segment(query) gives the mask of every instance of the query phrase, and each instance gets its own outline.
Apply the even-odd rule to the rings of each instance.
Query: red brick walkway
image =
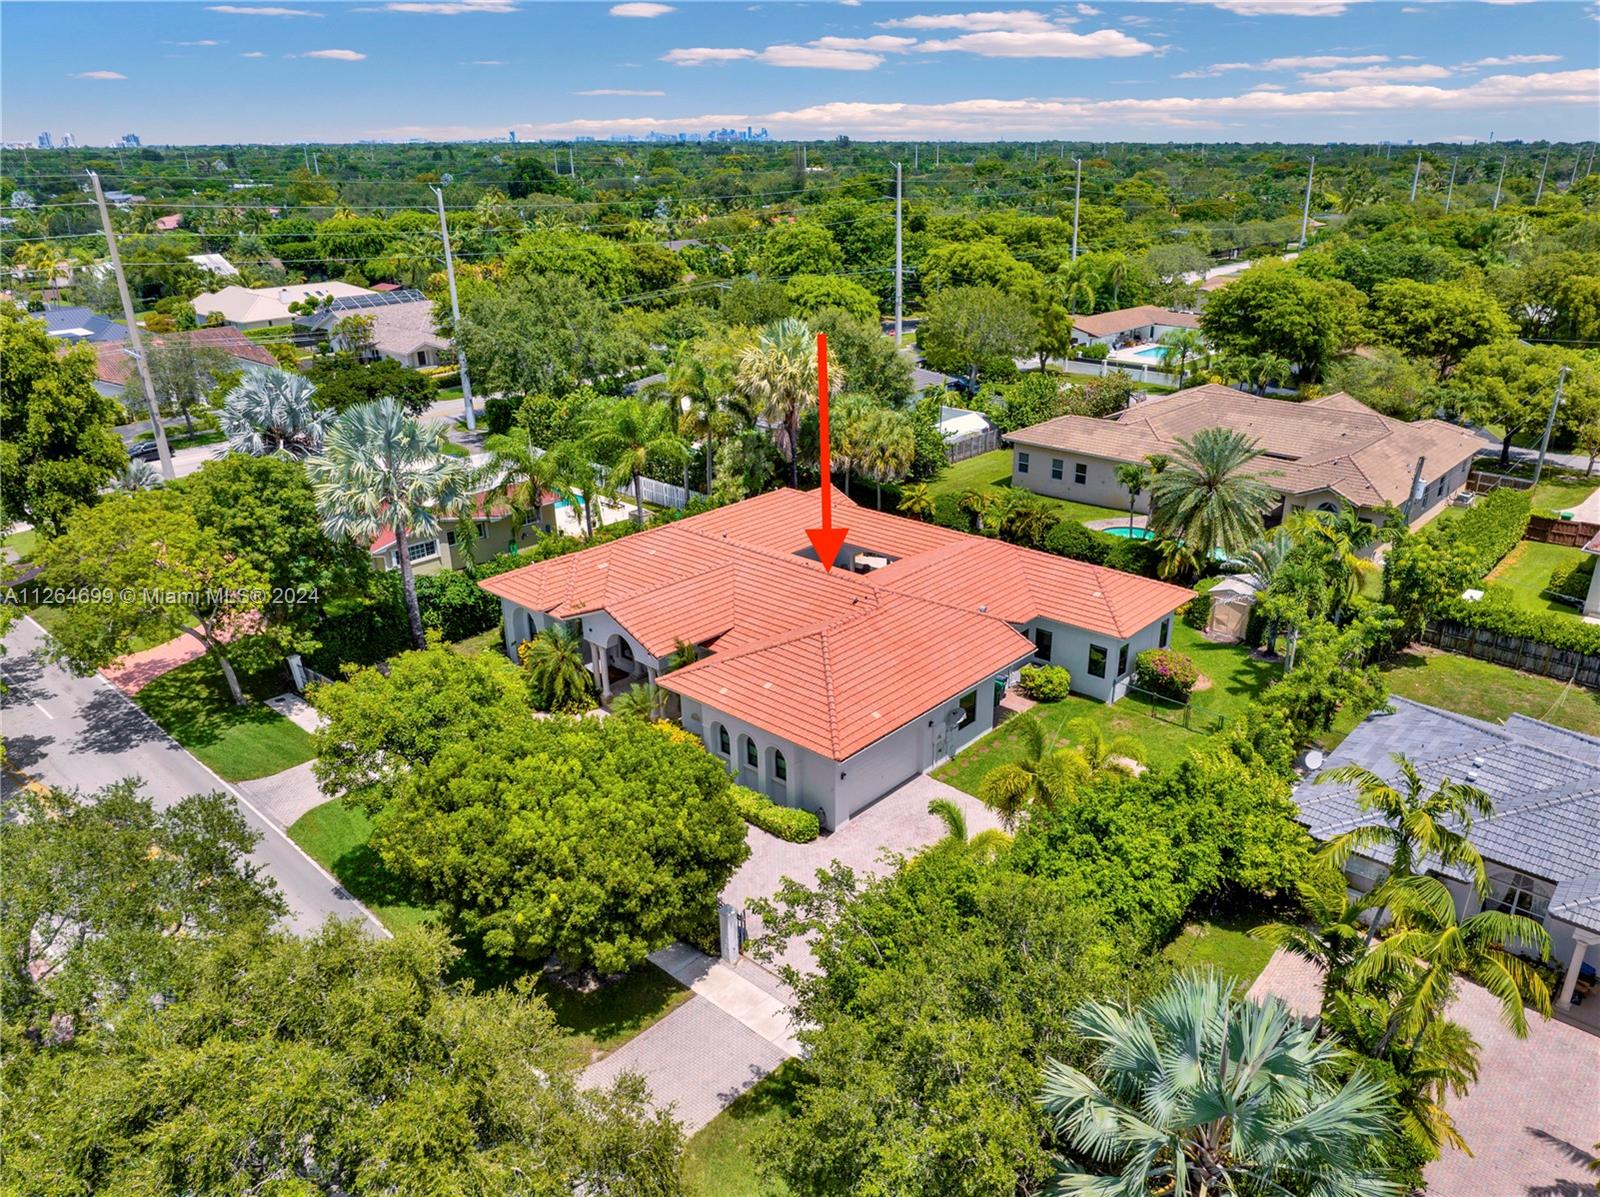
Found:
[[[194,634],[187,632],[166,643],[125,657],[99,672],[130,697],[157,678],[204,655],[207,648]]]

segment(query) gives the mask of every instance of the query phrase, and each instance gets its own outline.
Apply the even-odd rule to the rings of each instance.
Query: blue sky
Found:
[[[901,3],[527,3],[522,0],[272,0],[271,4],[8,2],[0,10],[0,137],[29,141],[42,129],[99,144],[133,131],[149,143],[499,137],[514,128],[521,139],[766,125],[776,137],[1101,139],[1162,141],[1345,140],[1590,139],[1600,135],[1600,8],[1595,2],[1291,0],[1230,0],[1032,5]]]

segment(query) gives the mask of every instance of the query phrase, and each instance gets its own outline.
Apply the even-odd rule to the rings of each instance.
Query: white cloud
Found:
[[[837,0],[842,6],[851,7],[859,7],[862,1],[863,0]]]
[[[1091,5],[1084,3],[1078,3],[1076,6],[1076,11],[1079,15],[1089,17],[1101,15],[1101,10]]]
[[[663,97],[666,93],[661,90],[644,90],[609,88],[600,88],[577,91],[570,94],[587,97],[602,96],[643,97]]]
[[[92,70],[69,75],[69,77],[90,80],[109,81],[126,79],[126,75],[110,70]]]
[[[626,18],[651,19],[677,11],[674,7],[666,4],[649,2],[629,2],[614,5],[608,10],[611,16]]]
[[[1305,17],[1325,17],[1342,15],[1354,0],[1213,0],[1215,6],[1225,11],[1248,16],[1262,16],[1271,15]]]
[[[969,52],[985,57],[1037,57],[1090,59],[1135,56],[1154,52],[1156,47],[1117,30],[1105,29],[1085,34],[1054,28],[1017,30],[1001,30],[970,33],[946,40],[921,42],[916,48],[919,52]]]
[[[1502,67],[1506,66],[1546,64],[1561,61],[1563,56],[1554,54],[1515,54],[1511,55],[1489,57],[1462,64],[1462,69],[1486,67]]]
[[[1281,71],[1328,68],[1389,62],[1389,57],[1381,54],[1362,55],[1320,55],[1276,57],[1259,62],[1237,62],[1217,63],[1207,67],[1181,73],[1178,78],[1207,78],[1234,71]]]
[[[985,11],[962,13],[927,14],[878,22],[879,27],[918,29],[954,29],[975,32],[1013,30],[1036,27],[1049,28],[1052,22],[1042,13],[1032,10],[1010,10],[1006,11]]]
[[[336,49],[322,49],[305,52],[301,57],[346,61],[361,61],[366,59],[367,54],[351,50],[334,48]]]
[[[761,51],[745,48],[715,48],[701,47],[673,49],[661,56],[661,60],[679,66],[692,67],[739,60],[757,61],[780,67],[847,70],[858,71],[875,69],[884,59],[878,54],[814,45],[809,46],[781,44],[767,47]]]
[[[201,40],[179,41],[171,44],[186,47],[213,47],[221,44],[219,41],[211,39],[199,39]]]
[[[904,53],[916,44],[918,39],[911,37],[899,37],[891,35],[876,35],[858,38],[827,36],[813,40],[809,45],[820,48],[844,50],[858,50],[876,53]]]
[[[226,14],[277,17],[321,17],[323,13],[306,10],[269,6],[250,5],[246,6],[234,5],[213,5],[206,8],[210,11]]]
[[[268,57],[265,52],[255,51],[248,52],[242,52],[240,56],[243,57],[255,59]]]
[[[465,65],[485,67],[497,67],[507,65],[506,60],[472,60],[461,64]]]
[[[364,9],[360,11],[381,11],[436,15],[456,15],[481,13],[502,14],[518,12],[517,6],[504,0],[396,0],[376,10]]]
[[[1434,65],[1423,64],[1412,66],[1375,66],[1353,69],[1303,73],[1300,77],[1305,81],[1333,87],[1352,87],[1367,83],[1390,82],[1421,82],[1448,78],[1453,74],[1449,69]]]

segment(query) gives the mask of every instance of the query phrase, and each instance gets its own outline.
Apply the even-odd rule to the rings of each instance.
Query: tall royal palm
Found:
[[[317,408],[313,401],[313,384],[300,373],[274,367],[262,366],[250,368],[225,398],[218,422],[231,451],[254,456],[276,455],[304,459],[320,451],[333,412]]]
[[[607,471],[609,488],[616,492],[629,485],[633,488],[637,521],[643,525],[645,515],[642,498],[642,477],[652,461],[679,468],[687,460],[688,450],[677,429],[675,414],[668,405],[625,398],[599,407],[592,416],[584,442],[591,456]]]
[[[464,461],[442,451],[442,426],[420,424],[395,400],[388,397],[346,410],[328,429],[322,453],[306,462],[324,532],[370,542],[386,531],[392,532],[413,641],[419,649],[426,646],[409,551],[415,537],[438,537],[440,515],[465,511],[470,501],[472,472]]]
[[[1199,430],[1192,439],[1179,439],[1170,463],[1151,482],[1152,526],[1163,536],[1183,541],[1197,561],[1216,550],[1232,556],[1263,534],[1263,515],[1277,502],[1274,491],[1251,466],[1262,453],[1243,433],[1219,427]]]
[[[1181,1197],[1314,1193],[1327,1197],[1398,1197],[1399,1185],[1361,1170],[1369,1144],[1393,1131],[1392,1109],[1383,1083],[1360,1067],[1351,1074],[1334,1039],[1320,1040],[1275,999],[1259,1004],[1233,996],[1232,983],[1213,974],[1182,975],[1135,1009],[1099,1002],[1086,1003],[1067,1015],[1068,1027],[1088,1045],[1092,1057],[1088,1071],[1047,1060],[1041,1105],[1072,1156],[1059,1159],[1054,1191],[1084,1197],[1121,1197],[1158,1193]]]
[[[682,346],[668,370],[665,389],[680,405],[682,412],[679,429],[682,434],[703,444],[705,460],[705,490],[708,495],[714,486],[714,461],[716,444],[719,439],[753,425],[754,419],[735,389],[736,356],[724,342],[708,343],[703,340]]]
[[[736,386],[765,419],[778,427],[780,447],[790,465],[791,485],[798,486],[797,446],[800,424],[805,414],[816,406],[818,381],[815,337],[805,321],[788,316],[763,328],[755,344],[742,351],[736,371]],[[830,359],[830,383],[843,381]]]

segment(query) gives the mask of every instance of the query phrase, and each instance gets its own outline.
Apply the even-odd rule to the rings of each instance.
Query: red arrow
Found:
[[[810,541],[826,571],[832,570],[849,530],[843,527],[835,528],[832,523],[828,381],[827,376],[827,335],[819,333],[817,337],[817,363],[819,398],[819,461],[821,477],[821,528],[806,528]]]

